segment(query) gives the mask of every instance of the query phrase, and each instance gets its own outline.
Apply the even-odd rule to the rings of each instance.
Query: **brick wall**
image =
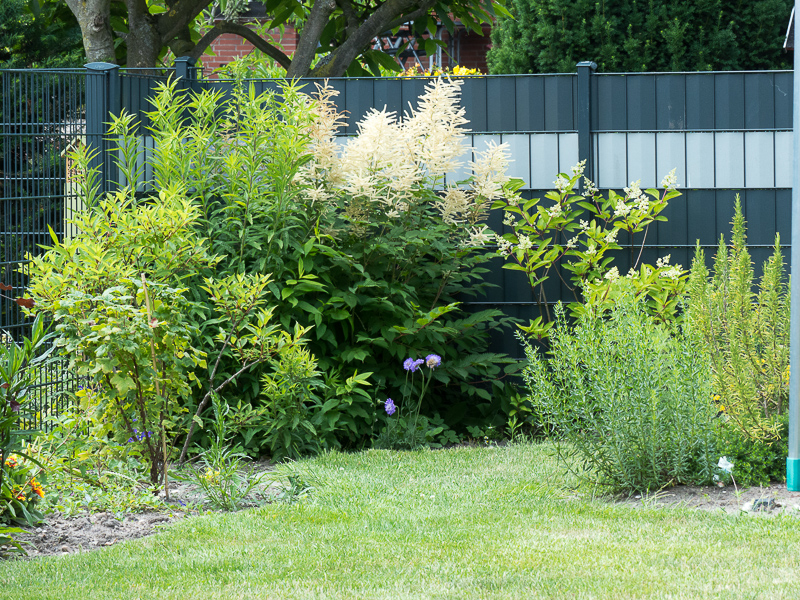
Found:
[[[215,56],[206,55],[202,56],[202,64],[206,73],[230,63],[233,59],[250,54],[254,50],[254,46],[249,42],[234,34],[223,34],[210,44]],[[284,53],[289,54],[295,51],[298,36],[294,29],[287,26],[283,36],[276,32],[272,36],[272,43],[282,49]]]
[[[487,73],[486,60],[486,53],[491,46],[490,25],[483,25],[483,35],[478,35],[470,31],[462,31],[457,35],[460,42],[460,52],[454,50],[452,62],[446,52],[442,52],[442,67],[458,64],[468,68],[478,68],[482,73]],[[211,46],[215,56],[206,55],[202,56],[202,63],[207,74],[212,70],[229,63],[235,58],[249,54],[255,49],[251,44],[242,38],[233,34],[223,34],[214,41]],[[297,34],[292,27],[287,25],[282,39],[277,32],[272,36],[274,44],[278,46],[287,54],[294,52],[297,42]],[[422,64],[427,68],[428,64],[428,57],[421,57]],[[449,42],[449,34],[445,30],[443,37],[444,42]],[[407,67],[414,64],[414,60],[410,58],[406,63]]]

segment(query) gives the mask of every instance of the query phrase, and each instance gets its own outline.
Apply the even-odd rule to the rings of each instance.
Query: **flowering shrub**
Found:
[[[418,106],[402,119],[385,111],[371,111],[359,125],[359,134],[342,143],[335,135],[342,120],[333,103],[334,89],[321,87],[313,99],[287,83],[278,94],[256,95],[245,89],[236,92],[234,101],[224,103],[212,93],[186,98],[165,87],[155,102],[159,111],[152,114],[159,153],[153,158],[158,187],[190,186],[204,216],[195,223],[213,255],[223,257],[215,267],[218,273],[272,273],[272,305],[276,319],[287,330],[297,324],[308,329],[306,349],[314,356],[321,381],[319,402],[306,400],[304,417],[315,429],[297,428],[296,448],[360,444],[372,436],[375,417],[375,393],[396,397],[404,383],[394,366],[397,360],[429,348],[444,358],[445,366],[434,373],[430,386],[437,389],[436,406],[421,409],[459,415],[476,414],[476,398],[490,403],[509,389],[505,379],[514,366],[508,357],[485,352],[490,331],[509,322],[499,310],[463,311],[456,298],[482,294],[486,286],[481,278],[490,257],[482,251],[491,234],[481,223],[491,202],[507,191],[508,179],[502,172],[504,150],[493,145],[475,158],[476,176],[462,186],[444,185],[445,174],[458,168],[467,150],[464,111],[458,106],[459,82],[430,81]],[[273,365],[243,376],[237,389],[243,403],[256,411],[270,403],[261,393],[265,376],[280,375]],[[251,452],[272,451],[275,439],[266,427],[242,440]],[[199,321],[196,326],[203,332],[208,325]],[[474,385],[475,381],[488,382],[490,387]],[[374,393],[362,394],[369,383]]]
[[[419,65],[415,64],[400,73],[392,72],[384,73],[388,76],[411,77],[452,77],[479,76],[484,74],[477,68],[469,68],[457,65],[451,68],[442,69],[436,65],[433,69],[422,69]]]
[[[42,521],[43,516],[36,508],[36,504],[44,497],[45,491],[41,483],[37,480],[35,470],[23,459],[12,454],[3,462],[4,480],[0,493],[0,523],[15,523],[21,525],[27,524],[31,525]]]
[[[518,194],[504,195],[493,204],[493,208],[502,209],[505,214],[504,223],[511,231],[497,237],[498,253],[506,258],[505,268],[524,272],[535,293],[540,315],[522,330],[538,338],[545,337],[553,322],[545,290],[545,282],[561,268],[569,275],[569,283],[562,278],[576,300],[568,306],[576,316],[587,310],[605,311],[613,306],[621,293],[618,282],[621,276],[617,267],[611,265],[613,252],[621,249],[618,240],[620,233],[627,234],[631,242],[629,271],[624,277],[633,283],[637,296],[646,299],[649,311],[661,322],[671,321],[676,317],[678,301],[685,287],[686,273],[680,265],[670,266],[668,256],[661,259],[654,266],[639,263],[649,227],[653,222],[667,220],[659,214],[666,208],[668,201],[678,195],[674,169],[662,182],[663,194],[652,188],[642,192],[638,182],[632,182],[622,197],[611,189],[604,198],[593,183],[583,176],[584,162],[572,168],[572,175],[561,173],[555,182],[555,189],[544,196],[553,203],[550,207],[542,206],[539,199],[523,200]],[[643,233],[641,247],[637,250],[632,243],[634,234]],[[583,178],[585,191],[581,195],[575,189]],[[512,182],[513,188],[518,189],[522,182]]]
[[[32,525],[41,520],[41,515],[33,507],[45,493],[37,479],[36,475],[25,461],[25,441],[23,436],[32,434],[31,412],[26,404],[38,381],[38,370],[47,367],[50,362],[51,349],[47,346],[53,335],[46,331],[42,318],[37,317],[32,324],[30,338],[25,338],[20,345],[8,337],[0,350],[0,523],[16,522]]]
[[[754,294],[752,261],[746,247],[746,226],[739,199],[737,194],[730,248],[722,237],[714,260],[714,275],[710,275],[701,249],[697,249],[689,279],[689,319],[702,335],[711,353],[714,377],[714,389],[720,397],[718,402],[724,406],[724,427],[734,427],[741,436],[767,443],[780,439],[782,427],[779,417],[788,410],[789,386],[789,330],[790,314],[789,291],[784,278],[780,238],[776,235],[774,253],[764,266],[758,294]]]
[[[341,120],[334,107],[331,88],[321,88],[315,100],[291,84],[259,96],[242,83],[229,101],[212,92],[181,95],[173,84],[162,85],[152,104],[153,151],[145,157],[130,116],[123,115],[111,125],[121,172],[129,183],[152,171],[153,181],[120,187],[114,194],[99,197],[86,154],[78,156],[87,211],[74,221],[81,233],[31,261],[31,289],[39,308],[55,315],[63,349],[79,373],[92,376],[98,434],[139,445],[151,466],[151,480],[161,478],[175,438],[186,431],[182,460],[196,431],[202,445],[212,442],[201,424],[211,397],[230,384],[245,412],[269,414],[270,423],[259,422],[239,440],[253,453],[363,444],[373,435],[375,404],[367,386],[384,395],[396,394],[404,384],[392,364],[427,347],[447,359],[428,384],[437,389],[436,408],[461,404],[460,414],[475,410],[476,397],[491,403],[494,393],[503,393],[513,360],[485,351],[490,331],[509,322],[498,309],[465,313],[455,297],[480,294],[490,232],[481,223],[492,201],[505,192],[503,149],[492,146],[475,159],[476,175],[462,187],[444,186],[445,174],[459,167],[461,157],[467,150],[463,109],[458,106],[459,84],[432,80],[417,107],[401,121],[387,112],[372,111],[359,126],[359,134],[342,147],[334,137]],[[282,347],[301,343],[319,370],[319,395],[261,394],[261,390],[288,378],[288,362],[277,359]],[[284,416],[292,414],[287,423],[297,436],[286,445]],[[141,200],[141,187],[153,186],[146,201]]]

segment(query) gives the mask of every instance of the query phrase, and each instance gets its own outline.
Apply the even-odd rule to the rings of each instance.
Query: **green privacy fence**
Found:
[[[591,63],[580,63],[577,74],[520,75],[468,77],[463,80],[462,95],[472,145],[479,149],[489,141],[509,144],[513,159],[510,175],[523,179],[525,197],[539,196],[550,189],[557,173],[567,171],[581,159],[587,159],[587,174],[603,189],[621,189],[633,180],[642,179],[642,187],[656,187],[665,174],[675,167],[682,196],[672,201],[665,214],[669,219],[649,231],[642,260],[651,263],[669,253],[673,262],[688,266],[696,242],[713,249],[722,233],[729,233],[735,195],[741,195],[748,225],[748,245],[757,267],[768,257],[776,230],[785,244],[790,244],[792,77],[791,71],[674,73],[595,74]],[[104,189],[112,190],[119,180],[105,132],[110,116],[124,109],[137,115],[142,147],[152,148],[146,112],[157,84],[176,76],[182,89],[193,91],[212,89],[230,95],[234,82],[205,78],[185,59],[179,59],[173,69],[126,69],[103,63],[89,64],[85,69],[53,71],[39,70],[1,71],[2,92],[0,145],[3,159],[0,175],[0,278],[18,293],[25,287],[24,256],[49,241],[48,226],[61,236],[67,233],[65,219],[81,206],[70,172],[68,151],[73,144],[86,144],[99,151],[96,165],[102,169]],[[338,134],[342,142],[357,132],[357,121],[373,107],[403,113],[423,93],[426,78],[329,79],[339,94],[334,101],[349,118]],[[477,307],[499,307],[512,316],[527,319],[534,315],[532,291],[520,273],[502,269],[498,258],[488,279],[497,286],[486,297],[469,301]],[[16,305],[0,298],[0,327],[16,338],[25,332],[25,322]],[[552,277],[546,294],[550,302],[569,298],[568,292]],[[509,335],[497,339],[495,350],[519,355],[516,339]],[[257,92],[279,88],[276,80],[252,80]],[[503,231],[501,215],[491,215],[489,225],[496,231]],[[627,271],[626,252],[620,252],[619,271]],[[448,176],[455,181],[468,174],[463,169]],[[146,185],[152,174],[145,168],[142,184]],[[302,81],[312,91],[314,80]]]

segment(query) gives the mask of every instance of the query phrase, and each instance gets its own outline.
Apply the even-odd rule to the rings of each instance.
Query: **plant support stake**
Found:
[[[787,466],[787,490],[792,491],[800,491],[800,399],[800,276],[793,273],[791,280],[790,382],[789,423],[789,432]],[[794,33],[793,114],[792,206],[791,271],[797,270],[800,275],[800,79],[798,75],[800,63],[798,55],[798,28],[795,22]],[[795,0],[794,17],[800,16],[800,0]]]

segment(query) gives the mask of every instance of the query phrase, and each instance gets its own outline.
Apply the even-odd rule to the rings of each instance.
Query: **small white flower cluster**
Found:
[[[584,161],[581,161],[576,165],[571,168],[573,175],[579,176],[583,175],[584,171],[585,171],[586,159],[582,160]]]
[[[498,246],[498,253],[502,255],[509,255],[513,250],[513,244],[509,241],[499,235],[495,234],[495,240]]]
[[[638,210],[642,212],[646,212],[650,206],[648,198],[640,188],[641,180],[637,180],[630,183],[629,187],[624,188],[626,196],[626,200],[634,202]],[[629,206],[628,213],[631,209]]]
[[[676,280],[682,275],[682,265],[678,264],[671,266],[669,263],[671,255],[666,255],[665,257],[656,259],[656,267],[659,269],[665,269],[670,266],[667,270],[661,272],[660,276],[664,278]]]
[[[620,278],[620,275],[617,266],[613,266],[605,275],[605,279],[610,281],[614,281]]]
[[[507,143],[498,145],[493,141],[489,141],[485,151],[475,151],[478,160],[470,163],[474,173],[473,190],[476,195],[488,201],[494,200],[502,196],[502,186],[510,179],[506,174],[510,158],[509,153],[509,147]]]
[[[624,190],[627,199],[632,200],[637,200],[644,194],[640,188],[641,180],[637,180],[630,183],[629,187],[625,187]]]
[[[586,177],[584,177],[584,195],[591,196],[597,194],[599,190],[595,183]]]
[[[631,206],[626,203],[621,197],[617,202],[614,211],[614,216],[623,218],[627,216],[632,210]]]
[[[669,279],[678,280],[682,273],[682,265],[676,264],[669,269],[661,273],[661,277]]]
[[[676,169],[672,169],[664,178],[661,182],[661,186],[666,189],[676,189],[678,186],[677,180]]]
[[[567,189],[569,185],[569,180],[564,177],[560,173],[554,182],[554,187],[559,193],[563,193]]]
[[[567,249],[571,249],[576,247],[578,239],[579,236],[574,236],[574,237],[567,241],[566,246]]]
[[[519,240],[518,249],[524,251],[531,249],[533,247],[533,243],[529,236],[523,235],[519,235]]]
[[[608,232],[604,238],[605,242],[608,244],[612,244],[616,243],[616,239],[619,232],[619,229],[614,229],[609,232]]]
[[[562,208],[560,204],[556,204],[546,211],[549,216],[554,219],[562,216],[563,212]]]

